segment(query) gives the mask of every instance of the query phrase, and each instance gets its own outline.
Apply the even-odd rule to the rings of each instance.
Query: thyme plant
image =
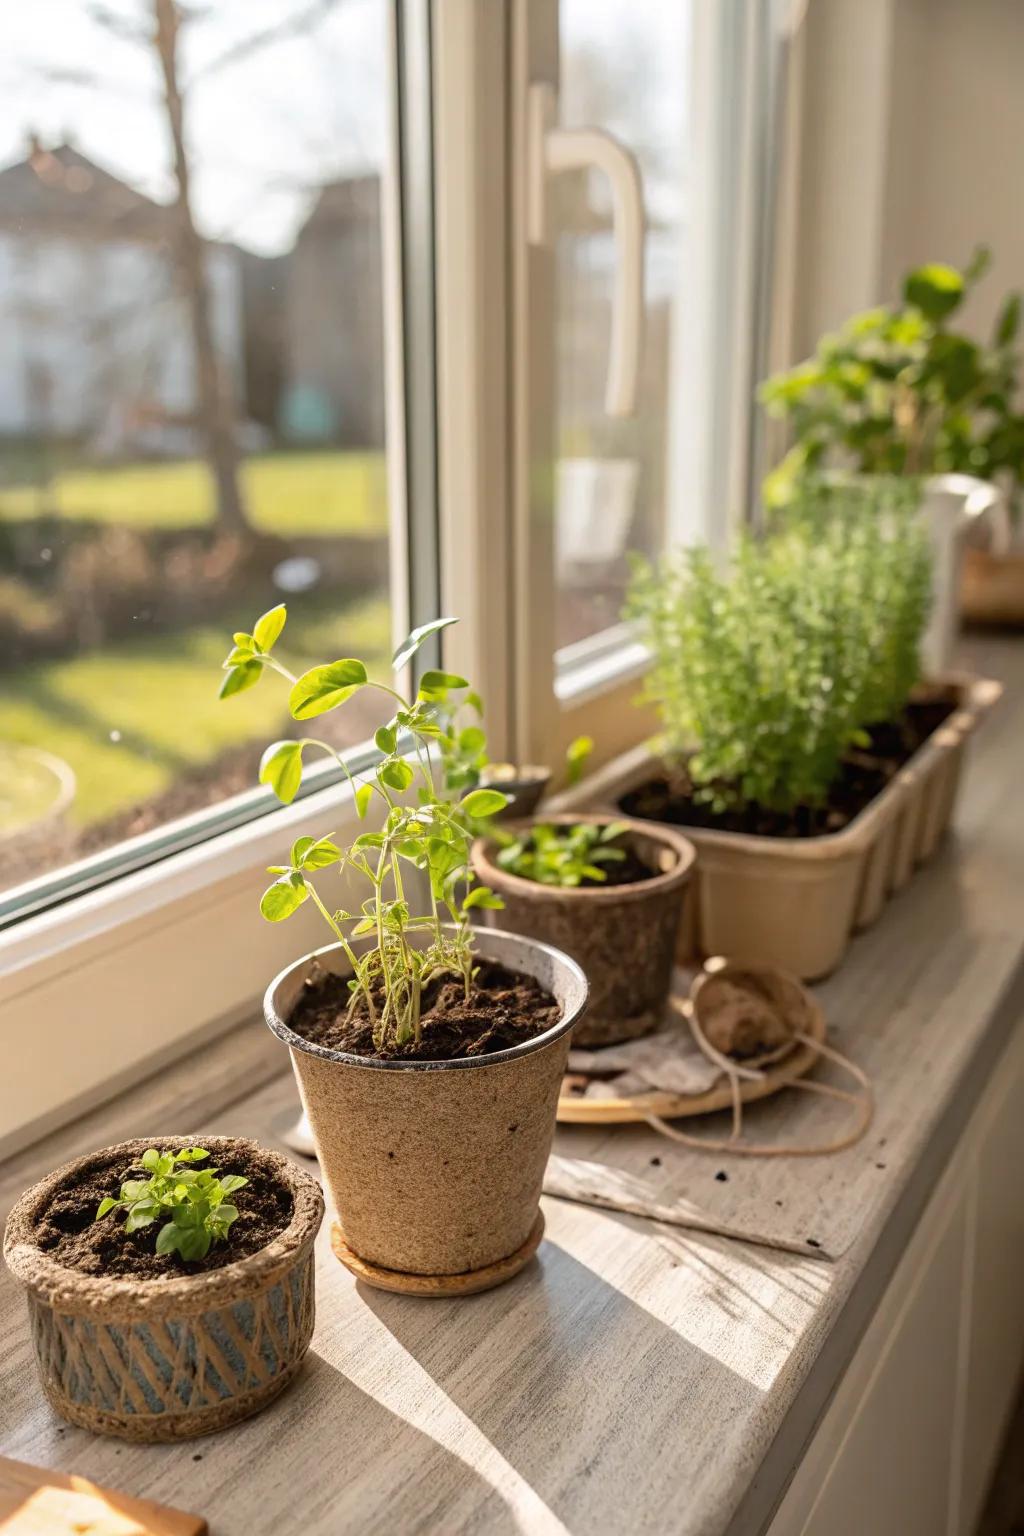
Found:
[[[989,265],[989,252],[980,247],[964,272],[935,262],[906,274],[900,305],[873,308],[848,320],[837,333],[823,336],[813,357],[763,383],[759,395],[769,414],[790,421],[795,440],[791,449],[765,480],[764,495],[768,505],[785,505],[804,476],[830,463],[870,474],[920,475],[956,470],[991,479],[1002,472],[1011,480],[1014,501],[1024,474],[1024,416],[1016,402],[1020,363],[1020,295],[1010,294],[999,313],[990,343],[982,344],[951,326],[951,320]]]
[[[870,728],[898,716],[919,673],[918,646],[928,612],[931,558],[910,488],[887,481],[839,488],[813,487],[760,540],[746,535],[724,565],[700,548],[666,557],[659,565],[637,562],[627,612],[641,621],[655,658],[644,690],[661,714],[665,757],[686,771],[696,799],[720,813],[753,804],[785,815],[800,806],[822,807],[850,749],[870,747]]]
[[[468,998],[474,973],[471,910],[502,907],[501,899],[485,886],[476,884],[467,857],[476,822],[505,808],[508,797],[490,788],[472,788],[461,800],[453,797],[486,761],[486,740],[480,726],[457,727],[460,705],[481,708],[466,679],[436,668],[423,672],[415,698],[408,699],[391,684],[369,678],[364,662],[348,657],[295,675],[274,651],[287,619],[283,604],[261,616],[251,633],[235,634],[220,694],[225,699],[258,683],[265,672],[274,672],[288,683],[291,717],[302,723],[339,708],[364,687],[383,693],[393,703],[393,717],[374,734],[381,757],[368,777],[357,779],[330,742],[312,736],[273,742],[263,754],[258,778],[289,804],[301,785],[307,754],[326,754],[338,763],[352,787],[358,816],[365,819],[378,801],[383,824],[358,836],[344,849],[329,838],[298,837],[286,863],[269,869],[276,878],[261,900],[262,915],[273,923],[290,917],[306,900],[312,900],[346,955],[351,969],[349,1015],[364,1002],[378,1050],[420,1041],[422,992],[433,979],[448,972],[460,977]],[[332,867],[365,883],[370,893],[356,910],[333,906],[321,896],[317,878]],[[455,620],[443,618],[415,629],[392,658],[395,671],[401,671],[426,639]],[[429,909],[417,911],[406,884],[409,868],[425,874]],[[359,955],[350,941],[371,934],[376,943]],[[422,948],[409,941],[422,933],[428,937]]]

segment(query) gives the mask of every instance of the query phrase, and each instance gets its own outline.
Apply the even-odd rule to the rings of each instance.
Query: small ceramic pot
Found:
[[[477,955],[533,977],[554,995],[562,1009],[560,1021],[539,1036],[508,1050],[459,1060],[379,1060],[333,1050],[305,1041],[287,1023],[309,976],[327,971],[346,976],[351,973],[340,945],[316,951],[281,973],[266,992],[265,1013],[269,1028],[289,1047],[328,1191],[338,1212],[345,1243],[360,1259],[383,1270],[417,1276],[454,1276],[495,1266],[525,1245],[537,1221],[543,1175],[554,1133],[556,1107],[572,1029],[587,1003],[587,984],[579,965],[550,946],[496,931],[480,932]],[[352,943],[358,954],[373,946],[373,935]],[[427,934],[416,934],[412,942],[427,943]]]
[[[12,1274],[26,1289],[38,1370],[45,1395],[60,1417],[94,1432],[142,1442],[176,1441],[220,1430],[264,1408],[294,1377],[308,1348],[314,1324],[314,1242],[325,1208],[318,1181],[278,1154],[237,1138],[202,1137],[214,1161],[241,1146],[262,1163],[268,1175],[293,1193],[293,1215],[286,1229],[261,1251],[214,1270],[167,1279],[136,1280],[87,1275],[62,1266],[36,1243],[37,1222],[57,1191],[100,1166],[132,1166],[151,1145],[163,1150],[191,1144],[188,1136],[131,1140],[69,1162],[29,1189],[11,1211],[4,1237],[4,1257]]]
[[[572,826],[581,822],[606,823],[614,819],[627,829],[619,841],[653,871],[651,879],[628,884],[563,889],[544,885],[503,870],[496,861],[498,846],[492,839],[478,839],[472,850],[472,864],[480,880],[502,897],[505,909],[494,915],[504,928],[529,936],[542,936],[578,960],[590,984],[590,1000],[586,1016],[574,1032],[573,1045],[591,1048],[639,1037],[660,1026],[671,981],[674,948],[696,855],[688,839],[669,827],[607,815],[564,814],[543,818],[545,824]],[[527,833],[530,824],[522,823],[517,830]]]
[[[481,781],[481,787],[489,787],[500,791],[509,797],[509,804],[493,818],[501,822],[529,817],[534,814],[546,791],[552,776],[550,768],[528,765],[520,767],[510,764],[490,764],[484,772]]]

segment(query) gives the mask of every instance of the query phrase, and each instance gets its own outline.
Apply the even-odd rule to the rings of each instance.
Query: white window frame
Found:
[[[553,260],[525,242],[523,157],[525,80],[558,78],[558,0],[394,0],[394,156],[384,195],[385,319],[393,611],[396,634],[438,611],[459,614],[461,623],[445,633],[444,660],[473,679],[485,699],[492,756],[559,764],[572,737],[586,733],[596,739],[595,767],[652,734],[655,721],[635,700],[648,657],[628,626],[616,626],[555,660],[551,465]],[[265,872],[300,831],[346,839],[358,825],[348,786],[335,783],[0,931],[0,1008],[9,1068],[0,1084],[0,1154],[258,1010],[261,993],[278,969],[324,940],[319,918],[307,906],[286,924],[267,925],[256,907]],[[747,110],[729,124],[713,89],[697,96],[698,132],[748,188],[741,221],[716,192],[720,177],[708,174],[697,199],[710,236],[701,249],[733,307],[729,348],[722,349],[699,312],[680,310],[680,343],[709,387],[680,389],[675,433],[683,456],[672,526],[682,534],[712,530],[724,496],[739,513],[749,485],[756,275],[763,277],[765,226],[754,203],[752,179],[765,119],[755,77],[758,36],[747,0],[696,0],[702,78],[718,80],[740,60]],[[415,196],[399,203],[399,159],[419,162]],[[434,197],[424,185],[424,120],[433,127]],[[418,378],[410,390],[403,337]]]

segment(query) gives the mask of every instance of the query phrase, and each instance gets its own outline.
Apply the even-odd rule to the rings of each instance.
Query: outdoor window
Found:
[[[196,9],[172,0],[53,1],[4,16],[5,82],[0,119],[0,921],[15,921],[276,810],[273,794],[255,786],[261,744],[298,731],[272,684],[219,703],[217,671],[234,632],[283,599],[289,606],[287,646],[297,665],[354,654],[385,670],[397,633],[446,609],[464,621],[444,637],[445,659],[481,681],[494,753],[559,766],[567,741],[586,732],[604,758],[644,737],[650,724],[631,706],[645,653],[621,618],[631,557],[696,537],[722,538],[728,521],[744,515],[759,293],[758,218],[770,165],[771,1],[593,0],[261,0]],[[530,229],[529,111],[538,82],[549,92],[550,126],[610,133],[640,169],[638,366],[627,408],[609,412],[606,386],[620,244],[607,175],[579,166],[552,176],[545,230]],[[378,723],[369,691],[322,722],[337,746],[361,749]],[[308,775],[303,794],[333,782],[327,765]]]
[[[100,8],[54,0],[5,12],[0,139],[0,599],[0,892],[99,854],[143,836],[146,857],[161,847],[155,833],[203,811],[202,834],[275,804],[269,792],[254,792],[260,743],[293,730],[280,689],[262,688],[219,704],[217,674],[231,634],[282,599],[290,602],[289,645],[297,662],[350,653],[384,665],[391,651],[392,544],[389,538],[382,220],[392,107],[388,0],[309,5],[296,0],[256,0],[193,10],[166,0],[118,0]],[[323,722],[346,747],[368,738],[377,722],[370,700]]]

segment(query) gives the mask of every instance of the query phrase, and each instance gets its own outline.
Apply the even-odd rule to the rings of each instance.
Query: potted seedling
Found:
[[[851,930],[875,919],[887,895],[931,852],[950,818],[965,738],[999,687],[957,676],[920,681],[918,651],[928,611],[929,554],[911,486],[896,480],[859,486],[813,488],[758,541],[747,536],[724,564],[700,548],[637,569],[629,612],[640,621],[654,657],[645,690],[662,715],[659,763],[644,749],[593,778],[587,792],[631,816],[679,826],[698,849],[696,893],[683,949],[782,966],[806,979],[823,976],[841,961]]]
[[[59,1168],[23,1195],[8,1218],[3,1255],[13,1275],[26,1288],[39,1375],[48,1400],[60,1416],[87,1429],[138,1441],[178,1440],[224,1428],[264,1407],[295,1375],[308,1348],[314,1321],[313,1243],[325,1209],[318,1182],[279,1155],[243,1138],[160,1138],[124,1142],[81,1157]]]
[[[932,670],[947,666],[963,581],[969,616],[1024,617],[1024,553],[1010,548],[1005,507],[1017,504],[1024,460],[1024,417],[1016,403],[1019,368],[1020,296],[1010,295],[1000,312],[990,344],[981,344],[952,326],[956,313],[989,264],[988,252],[979,250],[964,273],[943,264],[929,264],[906,275],[901,304],[875,308],[852,318],[836,333],[823,337],[813,357],[762,385],[761,397],[769,412],[790,422],[794,445],[764,482],[768,506],[785,504],[808,473],[817,474],[825,465],[862,475],[897,475],[915,479],[935,558],[934,609],[922,644],[925,661]],[[977,546],[997,540],[999,552]]]
[[[468,680],[437,668],[422,673],[414,697],[368,677],[364,663],[346,658],[294,676],[273,650],[286,618],[282,607],[261,618],[251,635],[239,636],[226,664],[225,695],[253,685],[265,670],[285,677],[292,717],[300,723],[342,706],[358,690],[373,687],[392,701],[394,716],[375,733],[381,757],[367,778],[355,778],[339,757],[367,829],[342,848],[329,838],[300,837],[260,902],[264,918],[280,922],[310,900],[323,916],[333,942],[286,969],[269,987],[264,1008],[270,1029],[289,1047],[328,1188],[338,1213],[334,1250],[349,1267],[376,1285],[437,1295],[480,1290],[513,1274],[534,1252],[542,1230],[539,1199],[571,1031],[586,1004],[586,982],[578,964],[545,943],[496,930],[473,930],[471,913],[500,906],[499,897],[475,881],[468,862],[473,823],[505,809],[505,795],[488,787],[450,793],[445,782],[460,741],[453,721]],[[261,776],[287,802],[297,793],[305,752],[334,752],[313,738],[273,743],[264,756]],[[451,619],[418,628],[394,656],[400,672],[427,638]]]
[[[497,826],[473,843],[472,858],[476,874],[503,899],[502,926],[515,932],[546,939],[579,961],[591,985],[587,1016],[573,1033],[576,1046],[598,1046],[637,1037],[656,1029],[663,1019],[685,890],[695,858],[692,844],[672,829],[619,817],[556,815],[535,821]]]

